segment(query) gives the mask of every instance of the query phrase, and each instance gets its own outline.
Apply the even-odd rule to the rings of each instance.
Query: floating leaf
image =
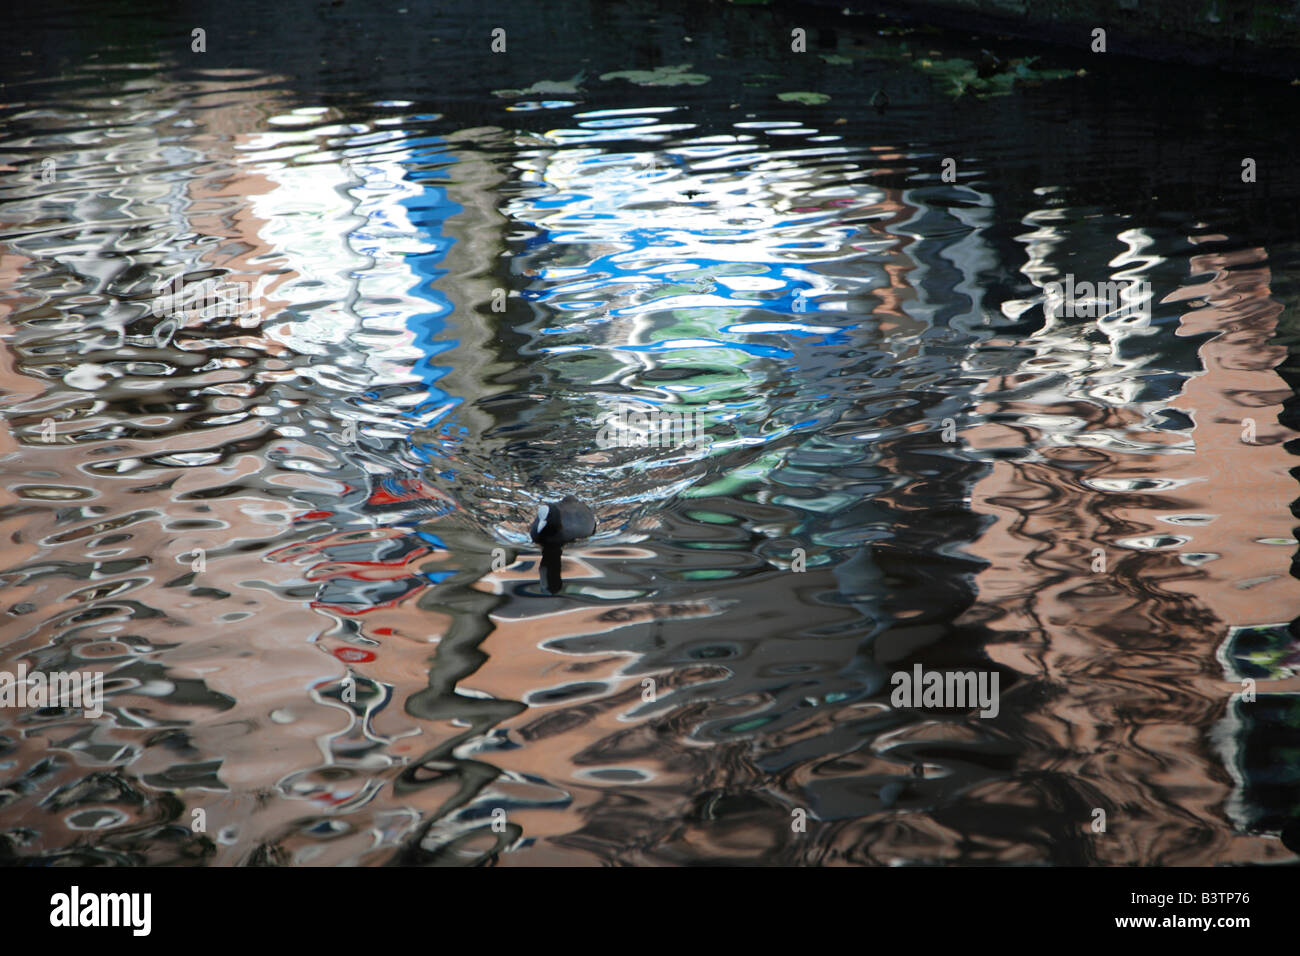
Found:
[[[959,58],[932,61],[928,59],[916,60],[916,66],[926,71],[939,80],[943,91],[954,96],[961,96],[978,78],[978,73],[975,65],[972,61]]]
[[[709,82],[712,77],[702,74],[690,73],[691,64],[680,64],[682,65],[660,67],[654,70],[627,70],[602,74],[600,80],[607,81],[618,79],[625,79],[637,85],[654,86],[700,85]]]
[[[785,102],[795,102],[807,105],[819,105],[830,101],[831,97],[825,94],[813,92],[800,91],[798,92],[786,92],[778,94],[778,99]]]
[[[980,77],[981,70],[973,61],[955,57],[944,59],[918,59],[914,64],[938,80],[942,91],[957,98],[969,91],[979,96],[997,96],[1010,94],[1018,83],[1034,85],[1044,81],[1058,79],[1076,75],[1073,71],[1058,69],[1034,69],[1035,57],[1011,60],[1004,63],[995,61],[996,72]]]
[[[552,95],[573,95],[581,92],[581,84],[585,76],[585,71],[581,71],[568,81],[539,81],[524,89],[505,89],[492,91],[494,95],[504,97],[517,97],[531,95],[539,96]]]

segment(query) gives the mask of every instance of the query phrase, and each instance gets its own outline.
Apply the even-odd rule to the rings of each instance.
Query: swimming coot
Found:
[[[539,508],[537,517],[530,530],[531,539],[542,548],[539,577],[542,584],[551,593],[557,593],[562,587],[560,568],[563,545],[588,537],[594,533],[596,522],[595,516],[591,509],[572,495],[568,495],[557,503],[542,504]]]

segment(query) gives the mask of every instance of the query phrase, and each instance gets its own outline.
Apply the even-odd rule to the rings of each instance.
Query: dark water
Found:
[[[0,162],[0,669],[103,674],[104,717],[67,707],[0,709],[0,859],[6,862],[138,864],[1269,863],[1296,858],[1278,836],[1300,820],[1300,678],[1294,524],[1297,229],[1296,87],[956,35],[821,10],[563,3],[521,12],[509,4],[351,4],[236,5],[194,24],[159,6],[131,14],[30,9],[3,59]],[[541,589],[527,530],[538,504],[570,492],[593,504],[598,535],[567,550],[563,593]],[[997,675],[998,708],[896,706],[891,675],[916,668]],[[1034,56],[1066,77],[1029,76],[1007,96],[953,95],[933,66],[989,48],[1004,61]],[[600,447],[602,421],[626,405],[699,417],[708,440],[694,445]],[[1044,302],[1045,285],[1071,281],[1146,283],[1143,308],[1069,317]],[[235,307],[194,300],[159,309],[159,294],[208,281],[246,291]],[[790,24],[807,24],[808,53],[790,53]],[[820,105],[780,99],[788,91],[826,94]],[[190,52],[192,27],[207,29],[207,53]],[[506,53],[489,51],[495,26],[508,30]]]

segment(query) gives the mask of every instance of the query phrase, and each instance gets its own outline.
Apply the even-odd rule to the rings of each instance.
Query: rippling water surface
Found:
[[[28,10],[31,42],[4,53],[0,148],[0,670],[103,673],[104,716],[59,707],[0,709],[0,860],[134,864],[1255,863],[1295,859],[1278,835],[1300,819],[1300,658],[1294,554],[1296,212],[1295,135],[1268,118],[1294,108],[1295,89],[1119,61],[1109,70],[1036,49],[1069,76],[1019,85],[1008,97],[951,96],[918,62],[973,55],[969,38],[818,12],[808,55],[791,56],[784,22],[766,10],[561,4],[544,16],[478,4],[439,14],[320,5],[267,22],[239,3],[208,25],[210,54],[191,54],[188,24],[162,9],[144,25],[89,11],[70,37]],[[567,551],[564,591],[543,591],[526,531],[538,503],[569,492],[593,503],[599,534]],[[895,706],[890,676],[917,666],[997,674],[998,714]],[[602,422],[627,407],[699,416],[708,441],[677,447],[601,447]],[[1144,284],[1137,308],[1075,318],[1052,308],[1044,287],[1066,279]],[[194,288],[241,289],[235,300],[162,297]],[[488,53],[494,16],[511,29],[508,54]],[[830,101],[806,106],[777,94],[824,90]],[[1243,155],[1261,164],[1258,183],[1239,181]]]

